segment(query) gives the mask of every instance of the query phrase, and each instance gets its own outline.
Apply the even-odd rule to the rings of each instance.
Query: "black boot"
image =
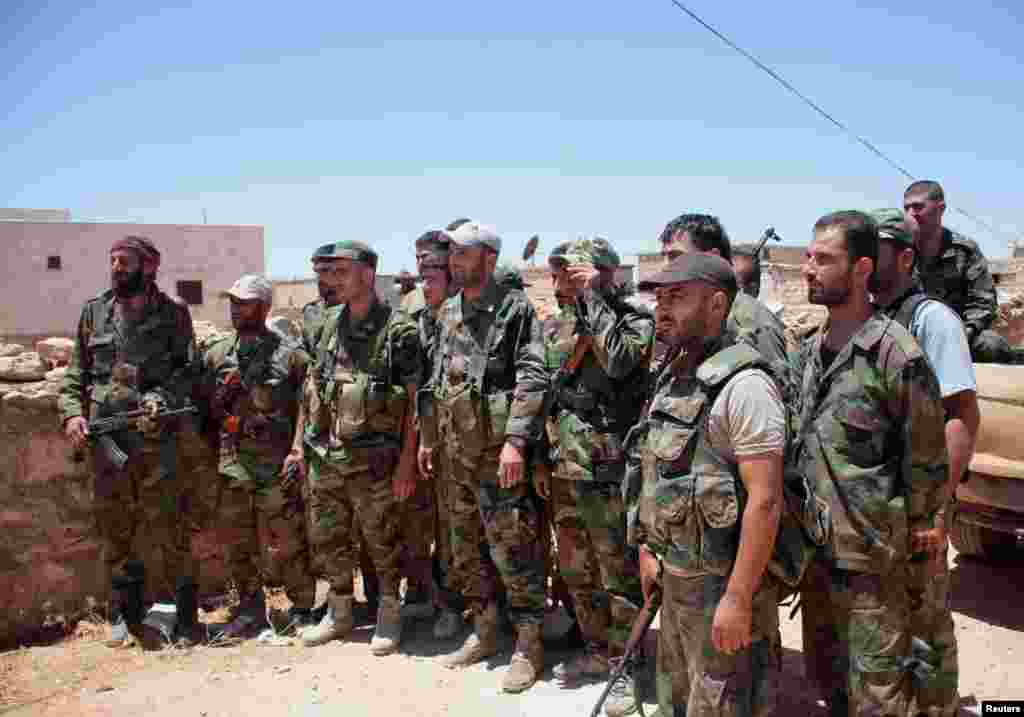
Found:
[[[123,574],[112,577],[111,619],[112,627],[111,637],[104,643],[110,647],[129,647],[135,645],[142,630],[144,586],[145,572],[143,563],[136,561],[130,561],[124,564]]]
[[[175,595],[175,601],[177,621],[175,633],[175,639],[180,643],[193,644],[201,641],[199,634],[197,587],[192,578],[184,578],[179,581]]]

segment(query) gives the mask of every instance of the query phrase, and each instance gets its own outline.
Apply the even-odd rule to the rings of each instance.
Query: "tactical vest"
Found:
[[[272,331],[260,342],[243,370],[239,356],[237,336],[224,340],[211,348],[217,385],[213,401],[213,410],[220,423],[219,440],[219,473],[240,480],[254,480],[239,458],[240,453],[280,466],[289,450],[292,440],[295,395],[290,373],[290,353],[300,348]]]
[[[713,574],[727,577],[731,572],[739,546],[741,522],[747,495],[736,466],[716,450],[707,437],[708,415],[718,395],[731,378],[743,370],[758,369],[767,373],[781,390],[780,380],[758,352],[744,344],[734,344],[701,363],[683,396],[656,396],[650,406],[642,470],[644,490],[640,505],[644,523],[655,526],[649,543],[665,559],[666,569],[681,575]],[[806,482],[787,477],[784,483],[785,508],[768,570],[790,587],[799,583],[818,545],[823,543],[820,506]],[[810,523],[813,540],[804,524]]]
[[[148,315],[129,329],[119,329],[114,315],[115,301],[112,291],[107,291],[94,302],[92,328],[86,347],[91,359],[91,394],[92,414],[101,416],[116,412],[137,408],[142,395],[164,384],[178,370],[185,367],[175,365],[171,350],[171,338],[178,335],[178,317],[183,308],[162,292],[154,290]],[[175,429],[169,422],[168,430]]]
[[[623,378],[613,378],[604,371],[592,355],[592,348],[573,372],[566,366],[582,336],[576,335],[577,319],[574,311],[563,310],[563,314],[546,321],[544,331],[546,365],[552,375],[552,395],[556,412],[547,426],[551,443],[556,447],[556,476],[560,478],[621,482],[626,467],[622,439],[639,418],[644,401],[653,346],[648,347],[646,356],[630,374]],[[609,297],[609,304],[621,318],[624,312],[619,302]]]
[[[509,321],[511,313],[502,309],[511,290],[499,286],[498,310],[487,332],[484,344],[485,355],[479,351],[469,356],[452,350],[451,339],[438,344],[440,355],[436,357],[434,402],[439,430],[443,440],[471,455],[478,455],[485,450],[503,446],[515,385],[515,352],[520,337],[514,334],[523,330],[521,323]],[[437,341],[444,339],[446,327],[442,327]],[[461,316],[461,295],[450,300],[459,302]]]
[[[325,326],[317,350],[317,362],[307,381],[305,395],[307,408],[305,442],[319,457],[341,462],[349,462],[352,449],[388,445],[396,447],[400,444],[403,420],[408,400],[406,388],[396,379],[393,365],[391,333],[398,314],[390,306],[380,303],[372,311],[383,312],[384,326],[369,338],[366,367],[357,366],[347,347],[351,341],[348,315],[344,305],[337,307]]]

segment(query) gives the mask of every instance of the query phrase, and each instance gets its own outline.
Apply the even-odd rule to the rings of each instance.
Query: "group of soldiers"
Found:
[[[463,218],[416,240],[418,287],[409,286],[398,308],[383,302],[374,291],[378,255],[364,242],[344,241],[321,246],[311,256],[321,298],[304,309],[301,342],[267,329],[272,287],[262,276],[243,276],[227,292],[234,332],[197,354],[188,309],[155,286],[160,254],[148,239],[128,236],[111,247],[111,290],[86,304],[60,401],[66,433],[89,456],[95,476],[97,519],[112,587],[113,644],[198,639],[196,571],[189,548],[192,511],[212,503],[218,525],[232,532],[224,551],[240,602],[219,634],[238,637],[264,621],[264,586],[283,586],[293,606],[289,617],[307,647],[347,638],[359,616],[353,586],[357,566],[375,613],[371,653],[389,655],[399,648],[405,618],[436,614],[435,637],[454,639],[468,614],[472,629],[444,664],[465,667],[497,654],[503,622],[515,632],[515,647],[501,689],[515,693],[531,688],[545,668],[542,628],[552,582],[575,617],[583,646],[552,670],[564,686],[607,677],[621,662],[640,607],[660,601],[656,688],[660,715],[762,715],[771,712],[781,657],[778,602],[800,595],[807,676],[835,715],[954,715],[958,704],[956,645],[949,605],[945,511],[970,459],[979,420],[972,361],[1011,360],[1013,351],[991,328],[998,307],[985,259],[974,243],[942,226],[943,188],[926,180],[906,189],[903,209],[830,213],[816,222],[803,270],[810,302],[828,308],[827,322],[790,352],[781,320],[756,298],[759,264],[751,254],[736,255],[718,218],[704,214],[681,214],[659,236],[665,266],[638,286],[646,302],[615,278],[621,259],[607,239],[581,239],[556,246],[548,258],[558,310],[541,321],[516,275],[495,273],[503,242],[492,228]],[[135,410],[136,426],[113,437],[130,460],[113,462],[88,435],[88,420]],[[604,704],[608,717],[621,717],[638,709],[632,661]],[[150,575],[132,545],[141,529],[163,553],[161,576]],[[191,401],[199,410],[196,420],[162,415]],[[315,579],[328,583],[326,602],[314,610]],[[217,480],[197,486],[211,460]],[[553,533],[557,554],[554,577],[549,562]]]

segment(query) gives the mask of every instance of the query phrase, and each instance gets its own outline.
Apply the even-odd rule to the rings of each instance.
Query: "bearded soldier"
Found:
[[[447,663],[451,668],[473,664],[498,652],[498,573],[507,591],[510,617],[518,630],[516,649],[502,683],[503,690],[517,693],[532,686],[543,669],[543,647],[539,635],[545,607],[539,516],[524,469],[524,451],[539,437],[541,411],[547,386],[539,327],[531,304],[523,293],[496,284],[493,274],[502,242],[493,229],[469,221],[451,232],[450,270],[461,291],[442,305],[433,374],[422,392],[420,471],[431,474],[434,448],[440,448],[449,477],[454,572],[474,615],[474,631]],[[490,554],[480,551],[481,517]],[[436,416],[438,435],[431,435],[430,422],[422,417]]]
[[[548,370],[554,375],[550,411],[557,429],[553,478],[544,460],[537,462],[535,484],[541,496],[552,500],[558,544],[559,572],[568,586],[586,646],[582,653],[554,668],[555,678],[564,684],[608,676],[610,665],[622,658],[629,632],[643,602],[636,549],[626,547],[626,520],[620,490],[625,468],[623,440],[639,415],[654,336],[654,317],[634,308],[615,293],[614,279],[620,258],[605,239],[584,239],[560,246],[549,256],[556,296],[569,298],[560,309],[560,319],[545,325],[545,345]],[[618,681],[604,708],[609,717],[620,717],[636,710],[633,675],[628,674]]]
[[[640,572],[645,597],[661,582],[663,595],[657,669],[659,715],[762,715],[770,713],[775,681],[778,584],[769,571],[783,506],[783,464],[788,424],[779,380],[770,363],[726,328],[737,286],[732,267],[719,257],[691,252],[672,261],[666,268],[641,283],[640,290],[656,290],[659,331],[672,348],[673,358],[656,381],[653,396],[635,432],[643,437],[630,445],[631,469],[642,473],[641,490],[635,489],[635,474],[627,477],[630,539],[640,545]]]
[[[877,312],[869,300],[869,282],[877,267],[879,244],[878,225],[863,212],[841,211],[819,218],[802,270],[810,302],[828,308],[828,322],[801,347],[798,377],[802,380],[802,408],[793,461],[794,469],[814,484],[816,494],[827,503],[832,519],[831,535],[809,568],[800,592],[807,675],[836,715],[905,717],[913,686],[906,662],[911,655],[908,568],[915,540],[934,529],[936,516],[944,498],[947,466],[943,408],[937,379],[918,343],[900,323]]]
[[[266,611],[262,586],[283,584],[291,604],[290,623],[300,629],[312,623],[311,610],[315,594],[315,582],[310,573],[302,487],[296,475],[281,475],[282,466],[292,447],[300,393],[306,378],[308,357],[297,343],[267,328],[266,321],[272,302],[272,285],[263,277],[246,274],[222,294],[229,299],[233,332],[207,348],[202,360],[202,381],[210,398],[210,416],[219,430],[218,493],[218,521],[232,533],[226,549],[229,572],[239,593],[239,604],[230,622],[218,633],[225,637],[240,637],[263,621]]]
[[[95,447],[87,453],[95,480],[94,510],[102,545],[103,562],[113,591],[111,614],[113,630],[109,646],[133,645],[145,626],[149,644],[176,637],[189,638],[197,625],[196,581],[191,553],[188,514],[191,475],[178,475],[178,434],[185,422],[181,418],[158,422],[154,417],[163,409],[179,409],[191,392],[195,369],[195,341],[188,307],[159,290],[155,281],[161,254],[147,238],[130,236],[115,242],[110,251],[111,289],[85,304],[80,318],[72,360],[61,387],[59,404],[66,435],[80,451],[88,445],[88,420],[142,407],[147,414],[139,423],[140,431],[123,430],[110,437],[129,458],[121,467],[106,452]],[[154,547],[163,553],[163,574],[155,576],[145,572],[145,556],[138,555],[132,545],[140,528],[150,535]],[[143,619],[146,583],[159,604]],[[161,605],[174,603],[170,615]]]
[[[398,595],[400,545],[397,503],[413,494],[416,479],[414,403],[421,372],[421,352],[417,327],[408,316],[385,305],[374,292],[378,256],[365,243],[348,241],[322,247],[317,253],[333,257],[329,270],[321,274],[341,302],[327,314],[313,366],[306,383],[293,451],[286,460],[285,473],[293,463],[303,475],[307,467],[299,447],[303,446],[309,469],[310,537],[314,565],[330,584],[327,612],[317,626],[306,629],[301,638],[310,647],[347,636],[353,626],[353,571],[359,557],[355,526],[361,528],[380,583],[381,597],[371,650],[374,655],[387,655],[398,649],[402,628]]]

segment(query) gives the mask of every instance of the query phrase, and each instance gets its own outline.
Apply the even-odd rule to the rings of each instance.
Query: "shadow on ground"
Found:
[[[1020,588],[1024,585],[1024,552],[1019,551],[1012,557],[1000,560],[984,561],[957,555],[955,566],[951,570],[951,605],[953,612],[962,614],[988,624],[1016,631],[1024,631],[1024,613],[1017,602]]]

